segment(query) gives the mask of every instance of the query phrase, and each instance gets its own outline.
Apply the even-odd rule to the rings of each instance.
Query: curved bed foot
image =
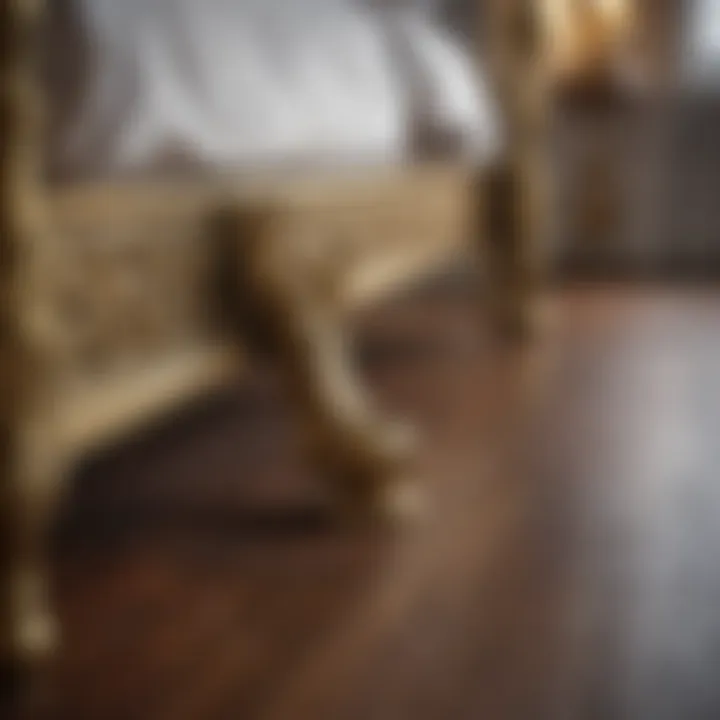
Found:
[[[373,423],[368,419],[365,425],[354,421],[351,415],[337,418],[325,428],[322,424],[310,426],[315,441],[310,454],[319,467],[325,470],[334,483],[331,491],[341,516],[350,522],[361,521],[396,523],[416,520],[424,510],[424,499],[422,489],[412,470],[411,462],[415,447],[414,435],[405,426],[379,421]]]
[[[256,326],[260,322],[264,340],[270,340],[273,352],[280,361],[288,390],[298,410],[310,456],[331,482],[330,492],[346,516],[383,518],[407,516],[421,504],[410,498],[420,492],[408,479],[414,444],[413,434],[408,428],[390,421],[376,409],[354,363],[347,319],[337,298],[338,268],[333,266],[332,253],[319,253],[292,236],[292,222],[281,228],[276,223],[282,216],[270,209],[252,212],[240,210],[234,214],[234,239],[239,242],[240,290],[246,310]]]
[[[39,442],[28,446],[17,463],[4,463],[2,482],[6,501],[3,520],[3,541],[8,551],[3,556],[1,585],[3,618],[0,630],[0,670],[14,682],[35,678],[51,662],[59,645],[60,636],[58,623],[52,607],[48,536],[62,484],[63,470],[60,465],[44,456],[48,446]],[[18,685],[17,690],[24,690],[23,685]]]

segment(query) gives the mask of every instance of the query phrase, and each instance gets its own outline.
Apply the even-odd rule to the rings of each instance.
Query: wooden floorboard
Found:
[[[543,336],[525,348],[502,346],[489,339],[473,298],[457,289],[400,301],[368,316],[361,359],[371,382],[389,409],[415,418],[425,437],[416,466],[433,502],[424,523],[403,530],[339,529],[326,521],[322,483],[301,464],[290,417],[269,369],[250,384],[208,399],[172,422],[110,454],[91,459],[78,473],[56,534],[56,595],[64,630],[65,647],[46,677],[43,711],[0,706],[7,717],[230,720],[680,720],[720,716],[720,290],[649,287],[580,286],[557,291],[552,300],[552,322]]]

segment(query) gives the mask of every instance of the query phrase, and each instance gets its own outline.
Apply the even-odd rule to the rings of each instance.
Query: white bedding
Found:
[[[65,51],[78,51],[77,40],[82,38],[82,70],[67,72],[52,95],[59,98],[72,84],[77,92],[62,99],[66,112],[50,142],[50,167],[57,175],[79,177],[163,172],[172,169],[227,170],[277,164],[342,164],[396,162],[406,158],[413,144],[413,129],[424,123],[455,136],[458,148],[475,160],[485,159],[497,147],[497,131],[491,104],[468,55],[422,12],[380,13],[355,6],[350,0],[70,0],[74,14],[75,46],[65,39]]]

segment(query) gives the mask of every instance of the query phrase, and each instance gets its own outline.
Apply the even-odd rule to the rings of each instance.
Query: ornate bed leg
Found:
[[[0,570],[1,574],[0,663],[22,670],[35,668],[51,656],[57,641],[49,589],[48,536],[63,483],[65,463],[55,430],[57,426],[53,418],[53,393],[55,370],[61,358],[58,327],[53,321],[52,300],[47,291],[52,278],[42,271],[52,260],[51,236],[46,232],[42,206],[24,184],[18,183],[14,192],[5,187],[0,215],[0,249],[6,262],[0,265],[0,463],[1,532],[3,544]]]
[[[38,301],[46,289],[37,271],[51,260],[53,238],[46,231],[41,174],[43,147],[41,94],[37,74],[37,30],[44,10],[43,0],[3,0],[0,4],[0,64],[2,71],[2,91],[0,95],[0,483],[2,551],[0,558],[0,613],[0,662],[21,669],[34,666],[49,657],[57,641],[48,588],[47,535],[50,519],[61,485],[58,474],[62,471],[48,420],[52,412],[50,396],[45,390],[51,381],[52,357],[41,350],[48,330],[52,331],[51,315],[40,319]]]
[[[416,510],[417,498],[407,477],[411,439],[402,428],[387,421],[372,407],[368,389],[363,386],[353,365],[351,340],[340,314],[313,297],[311,292],[294,294],[291,290],[284,299],[278,298],[277,314],[283,366],[293,395],[307,429],[312,457],[338,482],[333,490],[352,513],[394,516],[405,515]]]
[[[53,454],[45,438],[37,436],[32,429],[21,444],[19,455],[4,464],[2,480],[4,499],[3,522],[3,539],[8,549],[3,558],[3,633],[0,659],[5,668],[15,672],[37,670],[53,657],[59,638],[51,599],[48,537],[62,483],[63,465]]]
[[[408,462],[412,449],[412,437],[404,429],[389,422],[373,407],[368,390],[363,386],[353,364],[351,339],[334,290],[338,275],[327,253],[313,253],[311,249],[290,241],[273,227],[278,214],[271,210],[236,213],[234,235],[240,246],[241,291],[256,323],[261,320],[264,332],[281,364],[288,388],[300,413],[311,456],[332,479],[331,491],[340,505],[352,515],[408,516],[420,510],[418,489],[408,478]]]
[[[63,483],[65,464],[56,433],[53,412],[54,371],[61,356],[57,328],[47,291],[51,278],[42,272],[52,255],[41,203],[20,182],[12,193],[6,187],[0,217],[0,248],[6,262],[0,265],[0,493],[0,531],[3,547],[0,563],[1,580],[0,663],[14,670],[34,669],[50,658],[58,642],[49,588],[49,532]]]
[[[542,250],[547,235],[548,195],[550,182],[548,149],[550,106],[547,66],[548,46],[547,18],[543,4],[534,0],[493,0],[488,6],[487,40],[490,50],[490,64],[504,116],[506,150],[499,166],[492,171],[486,187],[488,204],[486,234],[489,244],[490,276],[490,299],[493,315],[501,330],[522,336],[535,329],[538,307],[538,294],[543,278]]]

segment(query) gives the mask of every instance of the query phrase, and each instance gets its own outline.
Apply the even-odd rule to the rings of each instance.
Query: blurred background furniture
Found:
[[[630,148],[637,142],[638,112],[642,102],[641,78],[643,57],[637,46],[639,6],[632,0],[616,0],[564,3],[559,0],[554,5],[557,16],[558,73],[557,94],[556,160],[560,170],[558,216],[557,258],[564,272],[569,274],[606,272],[620,253],[624,253],[623,218],[629,188],[635,179],[624,161]]]
[[[574,92],[576,103],[566,96],[561,102],[555,135],[558,173],[558,229],[555,252],[566,275],[604,277],[714,278],[720,267],[720,219],[714,191],[718,179],[717,100],[720,86],[717,2],[713,0],[694,0],[686,2],[636,0],[633,4],[633,32],[626,34],[626,50],[616,50],[633,71],[614,76],[606,72],[605,93],[586,92],[604,84],[591,81],[589,74]]]

